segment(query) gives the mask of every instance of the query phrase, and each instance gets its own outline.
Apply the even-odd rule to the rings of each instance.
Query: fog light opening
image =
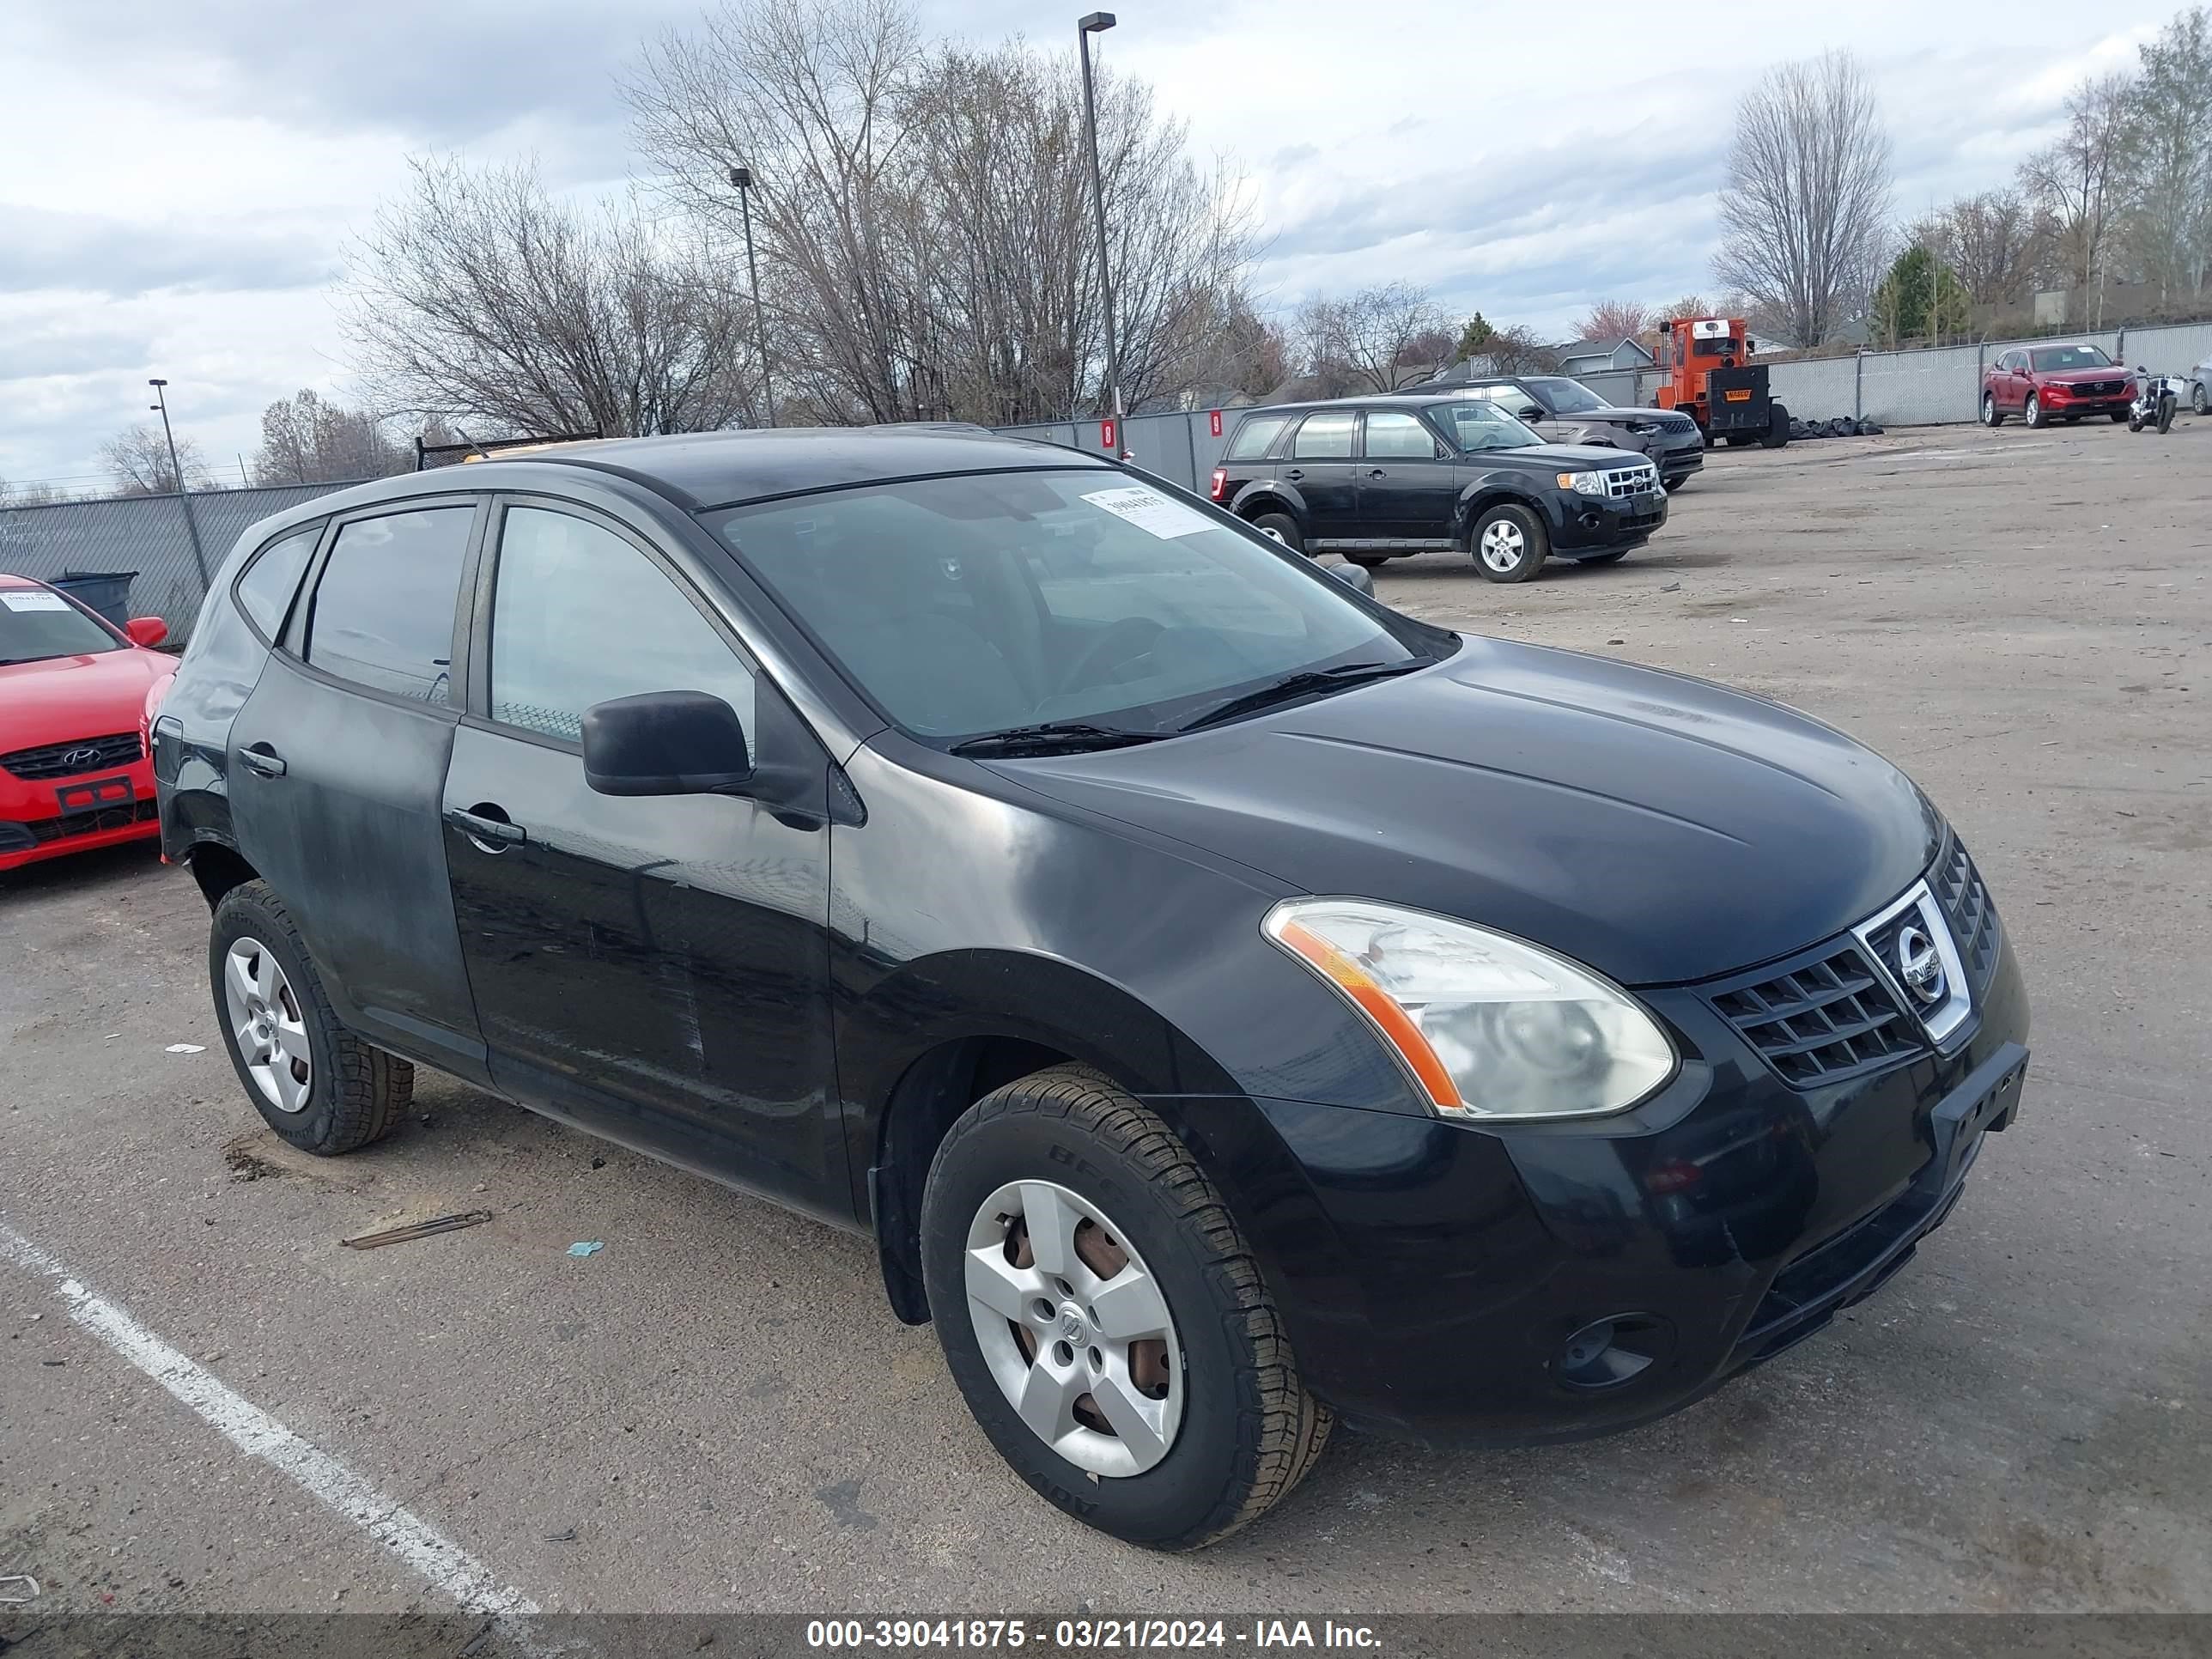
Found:
[[[1553,1359],[1553,1370],[1560,1382],[1571,1388],[1589,1391],[1614,1389],[1629,1383],[1650,1369],[1662,1352],[1668,1339],[1667,1323],[1656,1316],[1641,1314],[1621,1314],[1589,1322],[1569,1336]]]

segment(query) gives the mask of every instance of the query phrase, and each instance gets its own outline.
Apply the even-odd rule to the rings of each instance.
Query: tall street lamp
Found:
[[[209,574],[195,518],[179,462],[166,403],[165,388],[167,383],[165,379],[153,378],[147,383],[156,391],[157,403],[149,408],[161,414],[172,466],[173,476],[185,514],[191,549],[204,593],[208,585]]]
[[[752,301],[755,312],[763,409],[768,426],[774,427],[776,422],[769,371],[768,338],[759,288],[754,245],[750,216],[750,191],[754,181],[750,167],[734,165],[728,169],[728,180],[739,191]]]
[[[1098,247],[1100,288],[1103,310],[1107,362],[1107,377],[1118,446],[1124,409],[1110,274],[1108,234],[1100,164],[1090,44],[1090,36],[1114,27],[1117,20],[1110,12],[1094,12],[1079,19],[1079,49],[1082,66],[1086,135]]]

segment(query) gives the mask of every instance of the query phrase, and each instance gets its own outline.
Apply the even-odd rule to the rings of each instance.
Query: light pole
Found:
[[[1120,446],[1121,424],[1124,410],[1110,274],[1109,245],[1097,126],[1090,37],[1115,26],[1115,16],[1109,12],[1093,12],[1079,19],[1079,49],[1082,66],[1086,135],[1100,264],[1099,282],[1103,310],[1107,362],[1106,368],[1112,413],[1116,425],[1116,447]]]
[[[167,383],[164,378],[152,378],[147,383],[156,391],[157,403],[149,408],[161,414],[172,466],[173,475],[185,516],[193,556],[204,592],[208,586],[209,574],[194,515],[179,463],[166,403],[165,388]]]
[[[755,312],[763,410],[768,425],[772,428],[776,424],[769,369],[768,339],[757,277],[757,271],[750,216],[750,191],[754,181],[749,167],[733,166],[728,169],[729,180],[739,191],[752,302]]]

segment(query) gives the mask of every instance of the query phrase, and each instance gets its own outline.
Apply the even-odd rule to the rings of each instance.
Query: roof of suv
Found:
[[[529,452],[512,464],[571,465],[611,471],[642,479],[694,510],[845,485],[920,476],[1042,465],[1107,466],[1098,456],[1032,441],[1004,437],[979,427],[918,423],[902,426],[755,429],[585,441]],[[469,484],[481,488],[509,463],[498,455],[470,466]]]

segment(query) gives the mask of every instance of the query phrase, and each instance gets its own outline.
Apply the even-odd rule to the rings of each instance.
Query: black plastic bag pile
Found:
[[[1806,421],[1793,416],[1790,421],[1790,435],[1793,441],[1831,437],[1869,436],[1881,434],[1885,428],[1876,422],[1840,416],[1826,421]]]

